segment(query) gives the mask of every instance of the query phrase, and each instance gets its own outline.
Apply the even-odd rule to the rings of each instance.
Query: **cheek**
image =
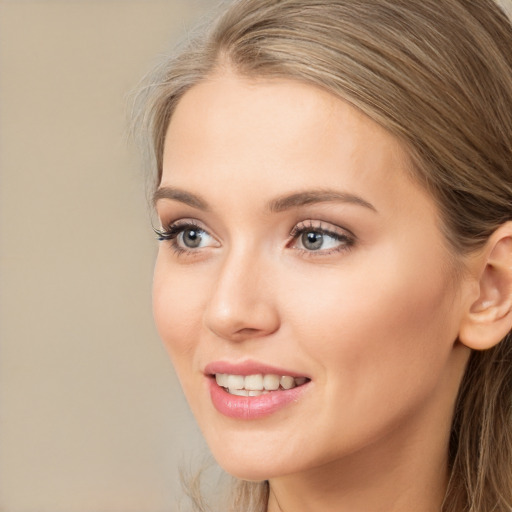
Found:
[[[408,272],[396,262],[385,265],[365,266],[365,272],[358,272],[354,269],[332,269],[331,276],[326,272],[302,283],[288,295],[289,313],[294,328],[289,337],[295,339],[299,349],[315,367],[315,378],[324,399],[313,413],[319,442],[325,441],[324,452],[325,460],[330,460],[334,453],[340,453],[357,448],[408,422],[406,418],[418,418],[435,403],[445,403],[451,388],[445,384],[450,381],[452,365],[451,353],[457,330],[452,307],[454,292],[440,270],[432,265],[419,265]]]
[[[196,284],[192,278],[188,280],[186,271],[174,269],[170,266],[165,253],[165,248],[161,248],[157,257],[154,274],[153,285],[153,311],[155,323],[159,334],[170,356],[179,377],[187,367],[192,365],[192,357],[196,348],[197,330],[201,323],[202,312],[204,308],[204,293],[194,293]]]
[[[290,296],[290,315],[294,315],[294,336],[301,341],[304,350],[326,370],[325,375],[337,375],[336,379],[328,379],[336,385],[349,386],[356,393],[370,388],[374,390],[387,385],[399,388],[405,380],[417,381],[419,373],[426,377],[426,383],[442,370],[457,334],[457,326],[451,306],[454,298],[453,289],[439,267],[417,258],[408,257],[406,261],[416,261],[415,265],[404,265],[393,255],[380,254],[378,261],[368,262],[361,261],[354,265],[333,269],[320,275],[316,274],[314,282],[302,282]],[[315,300],[311,300],[311,294],[299,290],[311,290],[316,289]]]

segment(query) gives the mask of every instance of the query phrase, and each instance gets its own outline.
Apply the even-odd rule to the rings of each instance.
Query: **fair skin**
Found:
[[[409,159],[397,139],[345,102],[309,85],[283,80],[245,79],[225,70],[187,91],[177,107],[167,131],[162,178],[155,205],[164,232],[174,225],[159,248],[154,277],[154,312],[157,328],[169,352],[193,412],[216,459],[231,474],[249,480],[269,480],[271,489],[268,511],[432,512],[440,510],[447,477],[447,448],[453,406],[470,350],[456,341],[467,316],[468,306],[478,295],[473,279],[452,277],[455,259],[444,239],[434,201],[409,176]],[[216,384],[211,373],[216,366],[231,369],[271,366],[308,379],[294,398],[261,415],[253,414],[256,397],[236,398],[246,417],[228,413],[231,395]],[[224,406],[216,407],[211,391],[213,387]]]

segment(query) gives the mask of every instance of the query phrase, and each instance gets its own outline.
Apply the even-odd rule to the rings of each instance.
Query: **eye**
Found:
[[[203,230],[199,229],[195,227],[189,227],[182,230],[177,236],[177,243],[181,244],[187,248],[198,248],[204,246],[204,244],[208,245],[208,241],[209,235]]]
[[[290,234],[294,242],[292,247],[309,253],[313,253],[328,254],[348,249],[354,244],[354,235],[338,228],[325,227],[322,223],[314,223],[314,221],[308,221],[296,225]]]
[[[154,229],[156,235],[159,241],[170,241],[173,248],[179,253],[184,252],[188,252],[208,247],[218,247],[218,241],[204,229],[191,221],[177,221],[164,230]]]

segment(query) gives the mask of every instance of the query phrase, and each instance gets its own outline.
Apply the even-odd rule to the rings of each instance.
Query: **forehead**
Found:
[[[228,143],[247,134],[233,131],[234,127],[245,125],[246,131],[254,136],[278,134],[281,138],[285,135],[292,139],[307,135],[317,142],[325,139],[328,129],[342,121],[346,128],[350,129],[353,136],[365,137],[374,136],[386,138],[386,145],[398,146],[398,141],[382,127],[370,120],[367,116],[338,97],[316,86],[291,79],[273,78],[256,78],[240,76],[230,71],[224,71],[216,74],[194,86],[181,98],[173,114],[167,133],[167,142],[163,151],[169,151],[170,139],[180,135],[191,137],[210,135],[201,142],[207,142],[213,136]],[[309,128],[308,133],[304,129]]]
[[[288,188],[300,189],[333,187],[348,188],[366,188],[366,193],[395,196],[403,188],[414,186],[408,176],[409,160],[406,152],[395,137],[354,107],[334,95],[314,86],[293,80],[244,78],[230,72],[223,72],[211,77],[190,89],[182,98],[173,115],[166,136],[163,164],[162,185],[191,187],[200,192],[229,195],[230,191],[239,193],[242,186],[251,191],[261,191],[260,198],[269,193],[282,194]]]

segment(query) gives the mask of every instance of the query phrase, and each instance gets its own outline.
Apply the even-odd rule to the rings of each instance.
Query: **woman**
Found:
[[[233,510],[314,511],[504,512],[512,509],[512,192],[512,26],[492,0],[238,0],[230,5],[212,27],[164,66],[152,87],[144,116],[151,132],[157,177],[154,199],[161,226],[157,231],[161,243],[155,268],[154,307],[156,323],[204,436],[220,465],[241,481],[233,494]]]

